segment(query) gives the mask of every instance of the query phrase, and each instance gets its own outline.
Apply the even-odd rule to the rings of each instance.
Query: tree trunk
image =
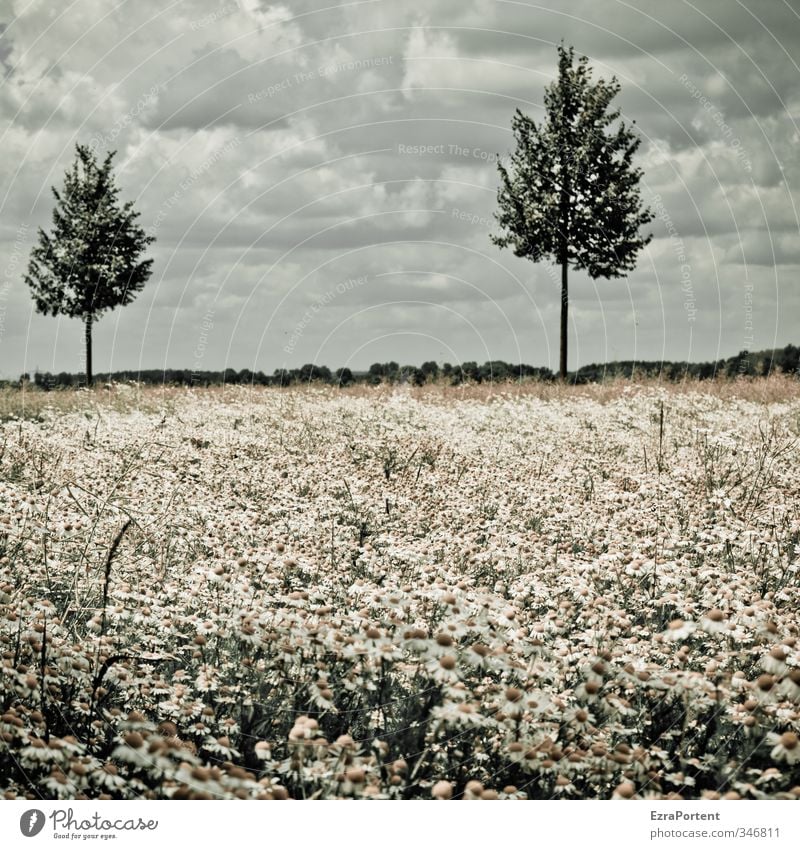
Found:
[[[568,320],[568,270],[570,235],[570,183],[567,159],[562,156],[561,168],[560,220],[561,228],[560,262],[561,266],[561,306],[560,329],[560,380],[565,382],[567,378]]]
[[[567,345],[568,323],[568,262],[565,250],[563,251],[561,262],[561,308],[560,331],[560,377],[563,382],[567,377]]]
[[[93,386],[92,357],[92,329],[93,315],[88,315],[84,317],[85,333],[85,346],[86,364],[85,368],[86,376],[86,382],[87,386]]]

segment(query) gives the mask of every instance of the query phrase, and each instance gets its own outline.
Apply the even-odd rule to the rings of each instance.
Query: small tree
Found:
[[[339,386],[350,386],[354,381],[354,377],[350,368],[348,367],[341,367],[336,370],[335,374],[336,380]]]
[[[427,380],[436,380],[439,374],[439,365],[434,361],[427,361],[422,363],[421,367],[420,367]]]
[[[92,384],[92,325],[103,312],[131,302],[150,276],[152,260],[139,261],[139,257],[154,239],[134,222],[140,213],[134,211],[132,202],[121,204],[112,171],[113,152],[108,153],[100,165],[89,146],[77,144],[75,161],[65,175],[63,191],[52,188],[56,203],[53,213],[53,227],[50,235],[39,227],[39,243],[32,251],[25,281],[31,288],[38,312],[81,319],[84,323],[86,354],[86,377],[88,386]]]
[[[511,123],[517,145],[508,168],[498,162],[502,184],[498,191],[499,211],[494,215],[505,233],[490,238],[501,247],[511,247],[516,255],[536,262],[548,258],[561,265],[560,378],[567,375],[568,266],[587,271],[591,277],[621,277],[634,268],[637,254],[653,236],[639,236],[639,228],[653,219],[653,213],[641,208],[639,182],[643,172],[631,164],[640,141],[622,121],[613,129],[621,110],[608,111],[610,103],[621,88],[617,80],[592,82],[587,56],[574,61],[574,49],[559,45],[558,79],[544,90],[545,120],[539,125],[518,109]]]

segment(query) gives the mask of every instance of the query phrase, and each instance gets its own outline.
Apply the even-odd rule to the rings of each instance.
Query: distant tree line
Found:
[[[161,385],[210,386],[226,384],[237,385],[283,386],[315,382],[332,385],[348,386],[357,383],[370,385],[411,383],[418,386],[443,380],[454,385],[467,382],[500,382],[530,378],[545,380],[553,380],[553,372],[547,368],[537,368],[525,364],[515,365],[499,361],[486,362],[482,366],[473,361],[455,365],[446,362],[443,366],[432,361],[423,363],[420,367],[409,365],[400,366],[397,362],[375,363],[365,372],[343,367],[332,371],[329,367],[308,364],[292,369],[276,369],[271,376],[261,371],[226,369],[222,371],[200,371],[189,369],[169,369],[129,370],[94,374],[95,383],[119,383],[132,382]],[[23,375],[20,381],[28,381],[43,389],[53,389],[86,386],[86,374],[62,372],[55,374],[36,370],[32,376]]]
[[[356,384],[410,384],[419,386],[431,383],[458,385],[464,383],[492,383],[526,380],[553,381],[557,376],[548,368],[492,360],[480,365],[472,360],[459,364],[425,362],[420,366],[400,365],[396,362],[375,363],[366,371],[354,371],[346,367],[336,369],[310,364],[294,369],[276,369],[271,376],[261,371],[226,369],[222,371],[199,371],[188,369],[170,369],[130,370],[96,374],[95,381],[102,383],[134,382],[155,385],[179,385],[203,387],[227,384],[232,385],[287,386],[313,382],[323,384],[345,386]],[[568,374],[570,383],[585,384],[615,378],[652,377],[666,380],[734,378],[738,376],[759,377],[778,372],[800,376],[800,348],[790,344],[781,349],[752,352],[744,351],[730,358],[700,363],[662,361],[621,361],[604,364],[590,364]],[[31,382],[45,390],[86,385],[86,374],[36,372],[31,376],[26,374],[16,383]]]
[[[755,352],[743,351],[730,358],[698,363],[656,361],[619,361],[607,364],[590,364],[571,374],[572,382],[591,383],[617,376],[629,378],[633,375],[655,377],[672,381],[679,381],[687,378],[703,380],[725,378],[734,378],[739,376],[764,377],[776,372],[800,376],[800,348],[790,344],[783,348]]]

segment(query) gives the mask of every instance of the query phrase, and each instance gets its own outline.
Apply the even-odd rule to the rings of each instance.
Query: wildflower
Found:
[[[552,700],[544,690],[533,690],[526,693],[526,709],[535,716],[541,716],[547,713],[557,701]]]
[[[166,720],[159,723],[157,730],[161,735],[167,738],[173,738],[177,737],[178,729],[174,722]]]
[[[435,658],[441,657],[445,655],[451,655],[454,650],[454,638],[449,634],[441,631],[427,646],[427,650],[430,657]]]
[[[140,711],[130,711],[123,722],[120,723],[120,728],[131,731],[149,731],[154,727]]]
[[[595,720],[594,716],[588,711],[581,707],[576,707],[571,709],[565,713],[564,718],[581,732],[587,732],[593,730],[593,724]]]
[[[205,740],[202,747],[209,752],[216,754],[226,759],[231,760],[234,758],[239,757],[240,753],[231,745],[230,739],[226,736],[222,736],[218,738],[210,737]]]
[[[435,719],[450,725],[457,726],[480,726],[485,724],[486,719],[479,711],[475,704],[468,702],[461,702],[447,701],[442,705],[438,706],[433,709],[432,714]]]
[[[140,733],[135,731],[125,733],[120,744],[112,751],[112,758],[116,761],[128,763],[137,767],[147,767],[151,762],[151,757],[144,745],[144,739]]]
[[[446,684],[454,684],[460,680],[459,673],[457,667],[457,658],[451,654],[446,654],[437,659],[433,658],[427,663],[427,667],[433,679],[439,683]]]
[[[635,715],[636,711],[628,700],[611,692],[599,703],[600,709],[610,717],[623,719],[627,717]]]
[[[526,794],[513,785],[507,785],[499,795],[499,798],[504,799],[512,800],[527,799]]]
[[[511,686],[505,688],[503,701],[500,707],[500,712],[504,715],[514,719],[522,718],[525,708],[524,692],[516,687]]]
[[[764,702],[773,701],[775,696],[776,686],[775,688],[776,681],[775,676],[765,673],[758,677],[755,683],[755,696],[759,701]]]
[[[577,794],[577,789],[569,777],[560,774],[556,776],[553,791],[554,795],[559,796],[573,796]]]
[[[301,716],[296,719],[293,727],[289,733],[289,741],[295,743],[302,743],[311,739],[318,728],[318,723],[315,719],[305,716]]]
[[[800,740],[796,732],[788,731],[780,735],[772,733],[767,736],[773,745],[771,752],[771,757],[776,761],[781,762],[785,761],[789,765],[793,765],[800,762]]]
[[[432,788],[432,795],[435,800],[448,800],[452,799],[453,791],[453,786],[449,781],[441,780],[435,783]]]
[[[601,682],[608,673],[608,668],[604,658],[598,657],[590,664],[586,671],[586,676],[588,680],[593,680]]]
[[[484,791],[484,785],[479,781],[475,780],[471,780],[466,783],[463,799],[468,800],[473,800],[480,799],[482,794]]]
[[[764,770],[761,775],[755,778],[754,783],[758,786],[760,786],[781,781],[783,777],[781,770],[774,767],[771,767]]]
[[[621,782],[615,789],[612,798],[616,800],[628,800],[637,798],[636,789],[632,783],[628,782]]]
[[[340,735],[336,740],[334,744],[334,748],[340,750],[346,750],[351,751],[356,749],[356,745],[353,739],[350,735]]]
[[[780,645],[773,645],[768,654],[762,658],[761,665],[767,672],[780,675],[787,670],[786,660],[788,656],[786,649]]]
[[[695,628],[695,623],[681,619],[674,619],[669,624],[667,630],[664,634],[665,637],[672,640],[681,640],[685,639],[692,634]]]
[[[245,617],[240,623],[238,637],[244,643],[251,646],[256,647],[261,644],[261,637],[252,621],[249,617]]]
[[[413,627],[403,631],[403,637],[406,647],[410,650],[416,653],[421,653],[425,651],[429,648],[428,633],[424,628],[417,627]]]
[[[575,696],[579,699],[588,703],[592,703],[598,700],[601,688],[601,684],[596,680],[588,680],[581,683],[575,690]]]
[[[22,749],[20,753],[20,758],[22,762],[30,765],[38,763],[47,763],[61,760],[61,753],[54,747],[49,746],[44,740],[32,736],[29,741],[29,745]]]
[[[113,793],[118,791],[125,786],[126,782],[118,773],[117,767],[111,763],[104,763],[100,769],[91,773],[91,777],[94,784],[106,791]]]
[[[74,786],[70,786],[70,782],[62,770],[54,768],[48,776],[42,782],[43,786],[54,796],[58,798],[68,798],[73,795],[75,790]]]
[[[481,643],[473,643],[465,653],[465,660],[471,665],[479,669],[483,669],[490,668],[493,664],[493,659],[489,647]]]
[[[795,667],[789,670],[781,682],[780,688],[782,693],[794,701],[800,701],[800,668]]]
[[[365,783],[367,775],[365,769],[360,766],[353,766],[346,769],[344,773],[341,777],[343,785],[343,792],[348,793],[352,793],[358,789]]]

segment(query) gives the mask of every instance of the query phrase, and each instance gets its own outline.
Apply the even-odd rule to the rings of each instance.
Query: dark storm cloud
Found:
[[[206,0],[166,5],[148,0],[111,10],[99,0],[80,0],[54,19],[46,5],[14,1],[0,33],[0,131],[5,156],[0,167],[0,296],[4,319],[0,347],[7,374],[53,363],[80,368],[79,327],[33,315],[21,274],[38,225],[50,221],[50,184],[60,182],[77,140],[116,150],[123,195],[136,201],[143,225],[157,237],[153,278],[135,304],[100,321],[96,350],[100,366],[128,367],[191,364],[195,341],[209,309],[215,316],[205,355],[209,366],[274,368],[310,360],[363,367],[376,359],[512,359],[553,365],[559,306],[556,270],[513,257],[490,244],[497,182],[496,160],[514,147],[509,123],[515,108],[541,118],[543,89],[555,73],[555,47],[562,39],[590,57],[597,76],[617,76],[623,87],[618,103],[642,138],[643,196],[657,213],[651,242],[628,280],[595,281],[573,275],[573,364],[606,358],[715,357],[742,349],[745,323],[753,321],[753,348],[796,341],[798,221],[795,205],[800,135],[800,11],[797,2],[563,0],[535,3],[470,0],[265,3],[258,0]],[[298,323],[312,304],[321,304],[292,345]],[[758,296],[745,303],[744,279]],[[345,280],[367,280],[338,293]]]

